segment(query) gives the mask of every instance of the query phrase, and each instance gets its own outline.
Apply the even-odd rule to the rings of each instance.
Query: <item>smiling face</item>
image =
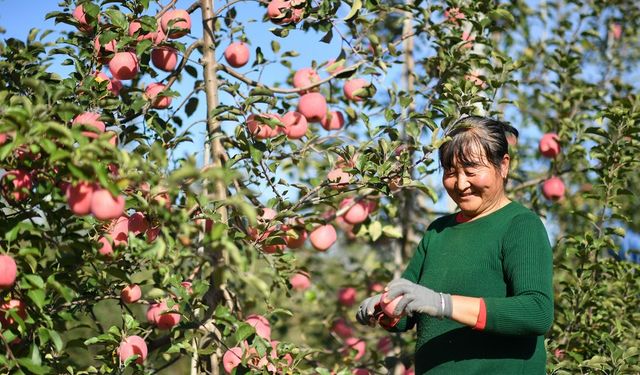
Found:
[[[509,168],[510,156],[504,153],[498,168],[489,163],[483,152],[476,147],[470,146],[470,155],[465,162],[459,162],[457,158],[453,160],[450,168],[444,170],[443,179],[443,184],[448,194],[456,203],[466,218],[473,219],[487,215],[509,203],[509,199],[505,196],[504,184]]]

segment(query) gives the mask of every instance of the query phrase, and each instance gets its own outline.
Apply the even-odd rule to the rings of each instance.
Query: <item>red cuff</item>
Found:
[[[480,308],[476,323],[474,327],[472,328],[475,330],[484,330],[484,329],[486,325],[486,306],[484,301],[481,297],[480,302]]]

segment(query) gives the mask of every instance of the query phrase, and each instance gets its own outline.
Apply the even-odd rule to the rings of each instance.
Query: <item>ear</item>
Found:
[[[500,164],[500,168],[501,178],[506,179],[508,175],[510,163],[510,158],[509,154],[504,154]]]

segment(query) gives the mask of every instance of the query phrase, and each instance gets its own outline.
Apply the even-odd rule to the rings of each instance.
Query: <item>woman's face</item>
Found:
[[[443,178],[443,184],[449,195],[456,203],[464,215],[468,218],[472,218],[486,215],[502,207],[502,203],[508,200],[505,195],[503,182],[507,175],[509,167],[509,155],[505,154],[501,162],[500,168],[496,168],[488,162],[484,156],[473,166],[462,166],[455,159],[452,168],[444,171]]]

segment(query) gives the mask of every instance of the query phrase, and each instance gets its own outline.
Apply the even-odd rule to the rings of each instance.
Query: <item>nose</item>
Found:
[[[459,173],[456,178],[456,189],[461,192],[467,189],[470,185],[464,173]]]

